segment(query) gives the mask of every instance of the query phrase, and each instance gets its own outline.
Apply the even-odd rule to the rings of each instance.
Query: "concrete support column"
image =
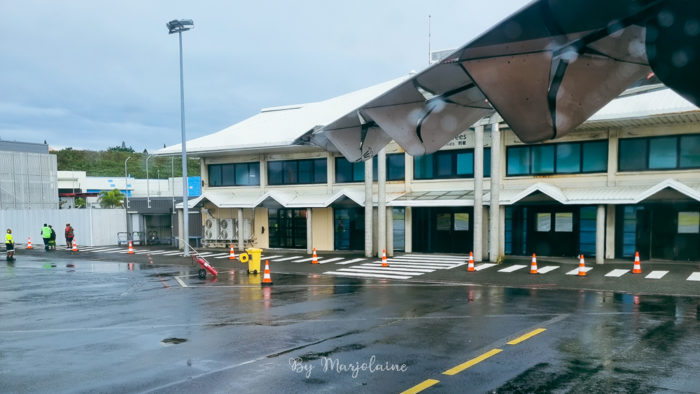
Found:
[[[237,213],[238,240],[238,247],[239,251],[243,251],[245,248],[245,241],[244,226],[243,209],[239,208]]]
[[[484,127],[480,125],[476,127],[475,132],[474,165],[474,200],[473,243],[474,259],[477,261],[483,261],[484,256],[482,247],[483,239],[483,151],[483,133]]]
[[[491,193],[489,216],[490,214],[489,227],[489,262],[496,262],[500,254],[501,247],[500,238],[501,227],[500,212],[500,200],[501,176],[500,168],[501,160],[500,149],[501,135],[498,121],[491,124],[491,161],[490,184],[490,195]]]
[[[313,244],[312,233],[313,235],[312,228],[312,209],[307,207],[306,212],[306,226],[307,254],[311,254],[313,250]]]
[[[412,207],[408,206],[405,209],[405,222],[404,226],[405,230],[404,237],[404,243],[405,241],[404,249],[405,253],[412,253]]]
[[[177,212],[178,228],[178,242],[177,244],[179,249],[184,249],[184,242],[183,238],[184,220],[183,210],[178,210]],[[128,219],[128,213],[127,216],[127,221]]]
[[[615,259],[615,227],[616,205],[607,205],[606,226],[606,235],[605,258],[610,259]]]
[[[605,242],[605,205],[597,205],[596,226],[596,264],[604,264]]]
[[[386,252],[389,257],[394,256],[394,248],[393,225],[393,211],[392,207],[387,207],[386,210]]]
[[[498,256],[505,256],[505,206],[499,206],[499,223],[500,221],[499,228],[499,239]]]
[[[378,175],[378,215],[377,219],[378,223],[377,233],[378,237],[377,242],[377,251],[378,257],[381,257],[382,251],[387,249],[387,229],[386,216],[387,218],[386,209],[386,148],[382,148],[378,153],[377,159]]]
[[[365,257],[372,257],[373,223],[372,187],[373,181],[372,160],[371,159],[364,161],[365,167],[365,241]]]

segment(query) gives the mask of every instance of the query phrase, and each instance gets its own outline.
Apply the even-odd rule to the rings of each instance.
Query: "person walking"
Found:
[[[49,246],[49,250],[56,250],[56,233],[54,229],[53,229],[51,225],[47,226],[49,227],[51,232],[50,235]]]
[[[47,225],[45,222],[44,224],[41,231],[44,244],[45,248],[45,251],[49,251],[49,243],[51,235],[51,230]]]
[[[73,227],[71,227],[70,223],[66,223],[65,234],[66,244],[69,249],[72,247],[72,243],[74,236],[74,231]]]
[[[6,256],[7,261],[14,261],[14,242],[11,229],[8,228],[7,231],[5,238]]]

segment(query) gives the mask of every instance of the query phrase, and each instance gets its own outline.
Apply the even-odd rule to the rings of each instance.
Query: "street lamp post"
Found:
[[[180,20],[172,20],[166,24],[169,30],[169,34],[178,33],[179,39],[180,80],[181,112],[181,118],[182,150],[181,154],[182,158],[183,203],[183,236],[182,238],[184,242],[183,255],[188,256],[189,240],[189,235],[188,228],[189,224],[188,211],[188,193],[187,170],[186,140],[185,125],[184,85],[183,72],[182,39],[182,32],[193,28],[193,21],[182,19]]]
[[[131,156],[130,156],[126,158],[124,163],[125,175],[125,192],[126,206],[127,210],[129,208],[128,191],[128,180],[127,163]]]
[[[152,155],[148,155],[146,159],[146,166],[147,186],[147,208],[151,209],[150,194],[150,184],[149,171],[148,162]]]

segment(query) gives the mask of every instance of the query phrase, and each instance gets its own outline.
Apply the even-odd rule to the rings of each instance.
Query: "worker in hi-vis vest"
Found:
[[[44,224],[41,231],[44,244],[45,248],[45,251],[49,251],[49,243],[51,236],[51,230],[45,222]]]

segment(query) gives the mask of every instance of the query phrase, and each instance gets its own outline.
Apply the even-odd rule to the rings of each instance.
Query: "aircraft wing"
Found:
[[[700,102],[700,35],[700,0],[536,0],[444,59],[338,120],[320,129],[316,133],[329,133],[328,138],[349,159],[366,160],[392,139],[413,156],[432,153],[484,116],[496,110],[521,140],[530,143],[564,136],[633,84],[653,75],[697,106]]]

